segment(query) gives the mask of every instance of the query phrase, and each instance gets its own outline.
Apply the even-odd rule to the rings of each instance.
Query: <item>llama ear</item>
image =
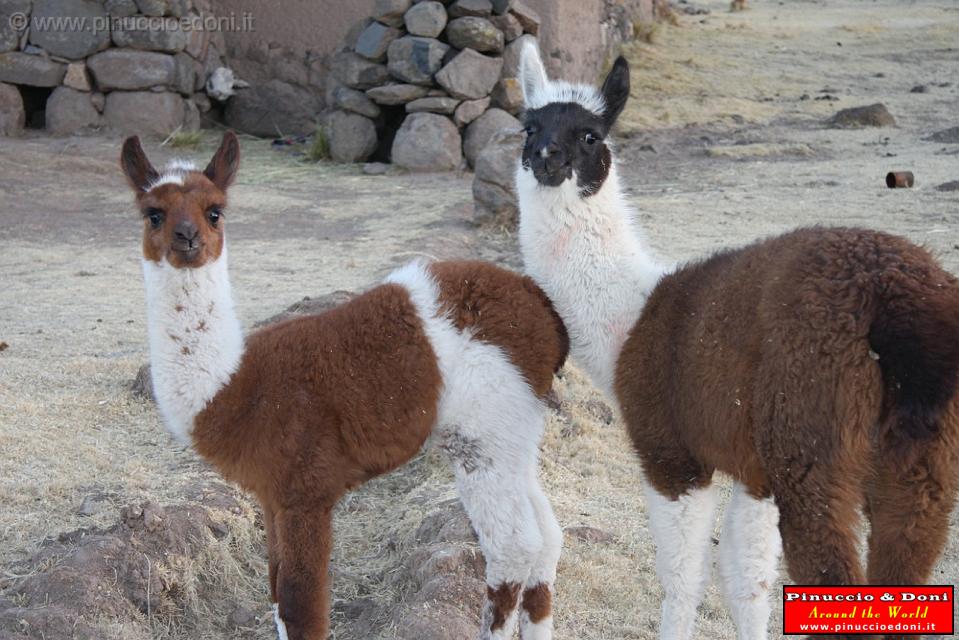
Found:
[[[630,87],[629,65],[625,58],[620,56],[615,61],[603,84],[601,91],[606,104],[603,118],[607,127],[611,128],[622,111],[629,97]]]
[[[220,189],[225,191],[232,183],[238,170],[240,154],[237,136],[233,131],[227,131],[224,135],[220,146],[204,171],[204,175],[208,178]]]
[[[529,109],[537,94],[541,94],[546,88],[549,81],[537,47],[534,43],[527,42],[522,49],[519,68],[520,82],[523,92],[525,105]]]
[[[147,158],[142,148],[138,136],[133,136],[126,139],[122,148],[120,163],[130,185],[135,191],[144,191],[160,176]]]

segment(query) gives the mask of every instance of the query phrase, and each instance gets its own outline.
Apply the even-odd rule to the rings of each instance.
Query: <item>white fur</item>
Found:
[[[443,382],[435,433],[439,446],[448,452],[456,478],[459,495],[477,533],[487,564],[487,582],[494,590],[505,583],[532,586],[530,578],[553,585],[562,533],[537,480],[538,449],[544,426],[545,409],[520,372],[499,347],[474,339],[468,332],[460,332],[439,308],[439,290],[426,265],[417,261],[393,273],[386,280],[406,287],[417,309],[438,360]],[[504,626],[491,634],[488,623],[491,612],[487,601],[481,640],[511,639],[517,620],[515,609]]]
[[[782,542],[778,526],[779,512],[772,498],[758,500],[750,496],[743,485],[735,482],[732,497],[727,509],[719,547],[719,569],[724,596],[736,626],[738,640],[764,640],[768,633],[768,621],[771,611],[769,593],[776,581],[779,561],[782,551]]]
[[[596,115],[602,116],[606,109],[605,99],[597,89],[589,85],[571,83],[563,81],[551,81],[547,76],[536,45],[528,42],[522,49],[520,63],[520,82],[524,95],[524,101],[527,109],[537,109],[552,103],[576,103]]]
[[[280,616],[279,611],[279,605],[275,602],[272,607],[275,626],[279,640],[288,640],[287,630],[284,622]]]
[[[148,192],[155,188],[165,184],[176,184],[182,186],[187,174],[198,170],[196,166],[191,161],[180,159],[174,159],[169,161],[156,179],[150,182],[143,190]]]
[[[147,319],[152,381],[159,411],[168,430],[182,443],[188,444],[196,416],[228,381],[238,366],[244,349],[242,331],[233,306],[227,269],[227,252],[225,244],[221,256],[216,260],[197,268],[175,268],[164,259],[158,263],[144,259],[143,266],[147,303]]]
[[[689,491],[674,501],[660,494],[644,481],[650,530],[656,546],[656,563],[657,573],[664,590],[660,627],[660,640],[690,640],[693,636],[697,619],[697,609],[710,576],[710,548],[715,508],[718,500],[715,485]]]

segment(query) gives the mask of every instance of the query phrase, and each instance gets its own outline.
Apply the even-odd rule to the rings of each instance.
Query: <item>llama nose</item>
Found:
[[[175,244],[180,244],[185,245],[185,248],[193,248],[199,232],[198,228],[193,222],[187,221],[181,221],[174,227],[174,238]]]
[[[559,146],[554,143],[551,143],[542,149],[542,155],[546,169],[550,173],[554,173],[565,167],[567,163],[565,153],[563,153]]]

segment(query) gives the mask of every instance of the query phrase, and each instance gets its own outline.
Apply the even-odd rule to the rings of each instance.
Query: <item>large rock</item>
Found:
[[[0,5],[0,53],[18,50],[22,33],[21,29],[22,25],[16,22],[23,16],[29,17],[31,10],[31,0],[4,0]],[[16,14],[18,18],[10,20]]]
[[[829,122],[833,127],[846,128],[875,127],[896,127],[896,121],[883,104],[879,103],[867,106],[844,109],[837,112]]]
[[[504,110],[513,115],[518,114],[522,109],[524,99],[519,79],[510,77],[511,78],[503,78],[498,82],[491,95],[492,100],[496,107]]]
[[[518,120],[508,113],[500,109],[494,108],[487,111],[468,126],[465,132],[463,150],[470,167],[475,167],[476,160],[492,138],[501,131],[518,131],[523,127]]]
[[[499,53],[503,51],[505,42],[505,35],[493,25],[488,19],[472,16],[456,18],[450,21],[446,29],[447,39],[452,46],[458,49],[470,48],[477,51]]]
[[[407,11],[404,17],[406,28],[411,35],[432,38],[436,38],[441,34],[447,23],[448,18],[446,10],[442,3],[433,0],[417,4]]]
[[[0,83],[0,136],[14,136],[19,135],[23,131],[25,124],[25,110],[21,95],[19,91],[15,86],[3,83]]]
[[[113,42],[119,47],[131,47],[137,49],[174,53],[185,49],[189,40],[188,34],[181,29],[178,20],[174,18],[165,18],[162,28],[150,29],[115,29],[112,33]]]
[[[512,4],[512,0],[491,0],[491,5],[492,3],[494,13],[498,15],[506,14],[509,10]]]
[[[403,26],[403,17],[406,12],[412,5],[412,0],[375,0],[373,14],[373,18],[378,21],[389,26],[398,27]]]
[[[425,97],[411,102],[406,105],[406,110],[408,113],[429,112],[449,115],[453,114],[460,102],[460,100],[446,96],[434,96],[430,97]]]
[[[100,91],[148,89],[154,86],[172,86],[176,79],[176,63],[174,57],[163,53],[125,49],[112,49],[96,54],[88,59],[87,64]]]
[[[37,55],[31,55],[19,52],[0,54],[0,82],[43,87],[54,87],[60,85],[66,73],[66,65],[51,60],[45,57]]]
[[[124,133],[148,134],[166,136],[184,124],[185,112],[185,102],[178,94],[170,92],[136,91],[132,92],[122,91],[114,91],[107,94],[104,110],[104,122],[110,127]]]
[[[381,110],[367,95],[360,91],[341,85],[334,89],[332,95],[334,105],[342,109],[349,111],[371,118],[377,118],[380,114]]]
[[[366,89],[383,84],[389,79],[389,72],[385,66],[371,62],[352,52],[345,51],[335,54],[332,59],[330,67],[333,75],[338,81],[347,86],[357,89]]]
[[[81,91],[88,92],[92,90],[92,86],[86,63],[82,61],[68,64],[66,73],[62,83],[66,86]]]
[[[427,85],[431,84],[435,73],[440,70],[449,46],[435,39],[412,36],[407,36],[396,40],[391,43],[388,50],[388,69],[390,74],[404,82]]]
[[[520,59],[523,48],[528,43],[538,47],[538,42],[536,37],[526,34],[509,43],[506,47],[503,56],[503,60],[502,77],[518,77]]]
[[[493,11],[493,6],[490,0],[457,0],[449,7],[449,13],[450,17],[455,18],[470,16],[486,17],[491,15]]]
[[[477,159],[473,186],[474,206],[474,219],[479,222],[491,219],[511,223],[516,221],[518,216],[518,205],[515,190],[515,171],[526,138],[522,131],[503,130],[494,135]]]
[[[92,103],[90,93],[78,91],[65,86],[61,86],[54,90],[46,104],[45,115],[46,129],[51,133],[57,135],[71,134],[88,127],[97,127],[101,125],[101,116]]]
[[[453,97],[470,100],[479,99],[490,94],[500,77],[503,62],[502,58],[496,58],[485,56],[471,49],[464,49],[436,74],[436,81],[441,86]]]
[[[541,20],[539,15],[521,0],[512,0],[509,10],[510,14],[517,18],[524,30],[524,31],[533,35],[538,35]]]
[[[138,8],[134,0],[106,0],[105,4],[105,8],[110,15],[114,17],[128,17],[134,15],[138,12]]]
[[[140,12],[147,16],[154,17],[158,17],[166,15],[170,9],[167,0],[135,0]]]
[[[390,43],[403,35],[403,30],[394,27],[390,27],[374,21],[367,26],[358,38],[355,47],[355,52],[362,57],[381,63],[385,58]]]
[[[464,127],[484,113],[489,106],[491,101],[489,97],[487,97],[477,100],[464,101],[458,106],[454,114],[454,121],[458,127]]]
[[[392,146],[391,158],[394,165],[413,171],[446,171],[456,169],[461,161],[461,138],[457,127],[446,117],[430,113],[415,113],[406,117],[397,133]]]
[[[334,161],[342,163],[350,163],[361,162],[370,157],[377,147],[377,138],[375,126],[371,120],[358,114],[345,111],[334,111],[328,118],[328,131],[330,154]]]
[[[73,60],[79,60],[110,45],[110,31],[108,27],[107,14],[101,2],[94,2],[87,0],[34,0],[32,11],[32,21],[74,19],[64,28],[31,29],[29,39],[31,43],[42,48],[50,54]]]
[[[175,74],[173,86],[177,91],[183,95],[188,97],[203,86],[202,82],[203,76],[202,64],[195,60],[190,56],[183,52],[179,52],[174,56],[175,68]]]
[[[523,35],[523,27],[516,18],[511,14],[493,16],[490,19],[491,23],[498,29],[503,32],[505,40],[508,43]]]
[[[412,101],[426,96],[429,91],[428,87],[419,85],[403,84],[393,84],[374,88],[367,90],[366,95],[378,104],[389,105],[396,105],[405,104]]]
[[[227,102],[224,117],[225,123],[229,126],[252,135],[264,137],[275,137],[308,133],[316,128],[316,116],[321,106],[318,98],[308,90],[279,80],[272,80],[264,84],[258,85],[240,91]]]

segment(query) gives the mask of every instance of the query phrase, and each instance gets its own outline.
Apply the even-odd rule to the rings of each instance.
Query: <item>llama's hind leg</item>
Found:
[[[520,615],[520,639],[525,640],[547,640],[552,638],[552,604],[557,565],[560,557],[563,539],[563,533],[539,481],[536,466],[531,466],[528,483],[529,495],[543,541],[542,549],[535,561],[523,591]]]
[[[280,640],[317,640],[326,638],[329,630],[329,585],[328,568],[332,544],[332,503],[326,506],[308,509],[282,509],[275,514],[276,537],[282,560],[278,568],[276,582],[277,605],[273,612]]]
[[[769,594],[776,580],[782,545],[779,529],[779,512],[772,498],[758,498],[750,495],[745,486],[736,481],[733,487],[731,500],[727,507],[720,539],[718,562],[724,597],[735,624],[738,640],[763,640],[768,637],[768,621],[771,611]]]

